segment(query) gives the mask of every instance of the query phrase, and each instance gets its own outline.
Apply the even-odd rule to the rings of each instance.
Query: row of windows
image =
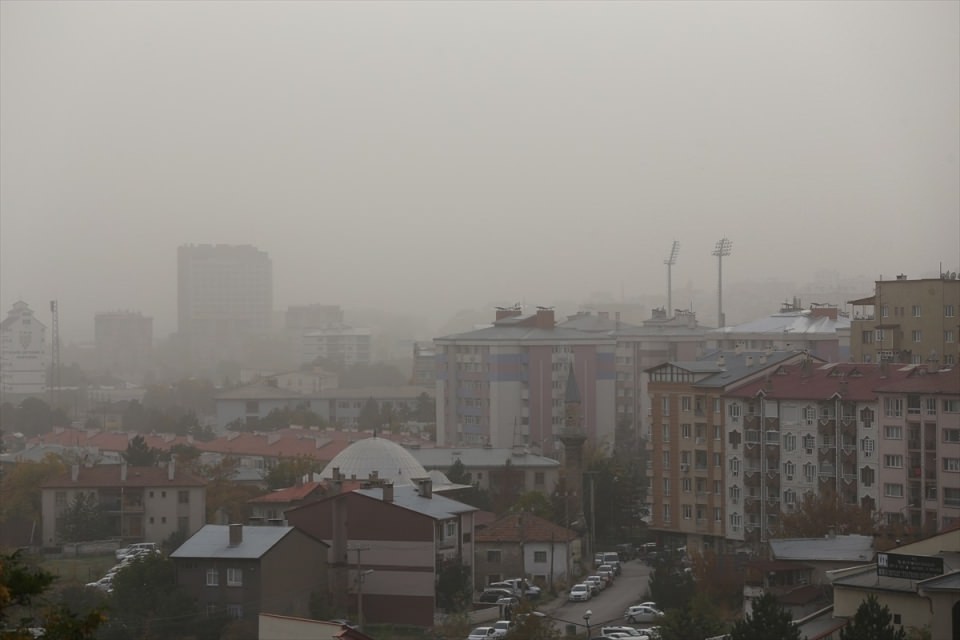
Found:
[[[240,568],[228,568],[226,578],[226,586],[231,587],[243,587],[243,570]],[[206,586],[220,586],[220,576],[218,568],[208,568],[206,572]]]
[[[955,316],[955,306],[951,304],[943,305],[943,316],[949,318]],[[922,317],[922,305],[916,304],[911,306],[911,317],[918,318]],[[884,318],[889,317],[890,308],[889,305],[881,305],[880,314]],[[905,307],[898,307],[894,306],[894,314],[897,316],[905,316]]]

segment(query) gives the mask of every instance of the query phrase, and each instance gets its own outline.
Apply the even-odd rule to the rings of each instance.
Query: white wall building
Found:
[[[348,366],[359,364],[369,364],[371,360],[371,330],[366,328],[355,328],[344,325],[333,325],[309,331],[302,336],[301,363],[312,363],[321,358]]]
[[[13,305],[6,318],[0,324],[0,395],[18,397],[43,394],[46,390],[46,372],[49,361],[46,339],[46,326],[37,320],[28,304],[19,300]]]

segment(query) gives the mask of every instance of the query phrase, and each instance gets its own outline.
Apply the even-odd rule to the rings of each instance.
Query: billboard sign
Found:
[[[922,580],[943,575],[944,571],[943,557],[887,553],[877,553],[877,576],[903,578],[913,580]]]

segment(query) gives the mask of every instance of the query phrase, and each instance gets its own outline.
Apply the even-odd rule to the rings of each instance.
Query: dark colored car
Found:
[[[495,588],[490,589],[485,589],[481,594],[479,598],[480,603],[496,604],[501,599],[515,597],[515,593],[511,590]]]

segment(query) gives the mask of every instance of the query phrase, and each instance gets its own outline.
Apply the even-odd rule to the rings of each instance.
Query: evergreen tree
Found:
[[[77,542],[95,540],[105,538],[117,532],[109,530],[109,522],[93,494],[78,492],[58,521],[58,529],[63,540],[67,542]]]
[[[650,599],[658,604],[663,612],[672,609],[683,609],[689,604],[695,593],[695,584],[691,574],[682,570],[675,562],[668,561],[655,569],[651,575],[649,583]]]
[[[447,471],[446,474],[451,483],[468,485],[472,484],[471,475],[468,471],[467,473],[465,466],[458,457]]]
[[[122,454],[125,461],[131,466],[154,466],[157,462],[161,453],[158,449],[148,446],[142,435],[137,435],[128,444],[126,451]]]
[[[716,636],[722,633],[725,627],[719,611],[706,596],[697,595],[684,606],[680,608],[670,610],[658,623],[659,627],[659,636],[661,640],[697,640]],[[782,640],[777,636],[767,636],[763,640]]]
[[[377,429],[381,426],[380,417],[380,409],[378,403],[373,397],[369,397],[360,412],[358,419],[358,424],[361,429],[370,430]]]
[[[892,623],[892,616],[888,606],[881,606],[875,595],[871,594],[858,608],[853,620],[845,627],[841,629],[840,640],[905,640],[906,636],[904,628],[896,629]]]
[[[731,633],[731,640],[766,640],[772,638],[784,640],[800,640],[801,636],[799,629],[793,622],[790,613],[784,610],[773,595],[766,592],[762,597],[754,602],[752,614],[748,615],[743,619],[736,622]]]

